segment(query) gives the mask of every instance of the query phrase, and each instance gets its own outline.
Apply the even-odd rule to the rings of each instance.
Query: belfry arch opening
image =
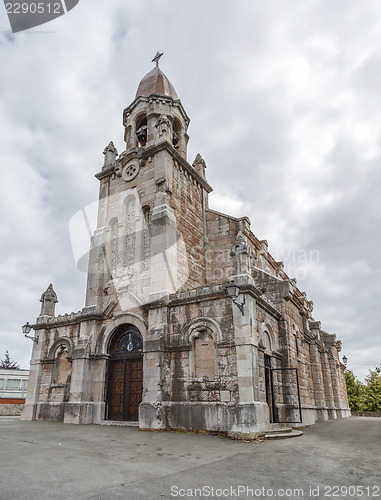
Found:
[[[146,145],[147,141],[147,116],[143,115],[139,117],[138,118],[136,122],[136,134],[138,145],[138,146],[143,147]]]
[[[142,400],[143,380],[143,344],[142,337],[138,328],[130,324],[125,324],[119,326],[114,332],[111,338],[108,351],[109,357],[107,375],[106,404],[106,420],[127,421],[138,421],[139,415],[139,406]]]
[[[178,148],[180,140],[182,127],[181,126],[180,122],[175,118],[173,122],[173,130],[172,143],[175,148]]]

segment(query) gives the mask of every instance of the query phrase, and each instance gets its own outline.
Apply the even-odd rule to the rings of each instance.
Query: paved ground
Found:
[[[319,423],[305,430],[302,437],[292,439],[259,443],[237,442],[213,436],[194,434],[141,432],[135,428],[102,426],[77,426],[51,422],[22,422],[14,417],[0,417],[0,499],[36,500],[107,499],[149,500],[178,498],[241,499],[256,498],[359,499],[381,498],[381,418],[353,417],[349,419]],[[195,488],[204,488],[201,495]]]

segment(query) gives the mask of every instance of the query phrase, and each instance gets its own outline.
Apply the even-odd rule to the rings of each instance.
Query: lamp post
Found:
[[[22,326],[22,331],[25,337],[28,338],[37,344],[38,344],[38,337],[33,337],[28,335],[30,332],[32,328],[28,321],[26,324]]]
[[[243,315],[244,315],[244,311],[245,297],[243,297],[243,302],[239,303],[235,300],[239,297],[240,289],[238,285],[236,285],[234,281],[232,281],[227,285],[226,286],[226,291],[227,295],[232,301],[238,307],[242,314]]]
[[[342,360],[345,366],[346,364],[347,366],[347,361],[348,361],[347,357],[344,355],[342,358]]]

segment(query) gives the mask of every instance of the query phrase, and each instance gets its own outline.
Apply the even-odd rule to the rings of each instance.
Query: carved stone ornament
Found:
[[[230,252],[230,256],[233,257],[234,274],[251,274],[251,259],[253,258],[253,254],[250,246],[247,242],[245,237],[240,230],[237,235],[236,239]]]
[[[111,141],[108,146],[104,149],[103,153],[105,156],[103,169],[107,169],[115,166],[117,162],[116,157],[117,159],[118,153],[118,152],[114,145],[112,141]]]
[[[159,136],[163,136],[168,137],[171,129],[171,123],[167,116],[165,114],[161,114],[158,120],[155,125],[158,130],[159,134]]]
[[[124,288],[129,288],[134,273],[134,269],[132,267],[128,266],[129,267],[120,268],[117,270],[115,275],[112,280],[115,287],[116,287],[117,291],[123,287]]]
[[[236,239],[231,250],[230,255],[233,256],[241,254],[246,254],[250,256],[250,259],[253,255],[252,254],[251,248],[247,243],[245,238],[242,232],[240,230],[237,235]]]
[[[66,352],[66,353],[70,353],[69,352],[67,345],[63,344],[61,344],[57,349],[55,355],[55,357],[57,357],[61,355]]]
[[[203,177],[205,177],[206,162],[205,161],[200,154],[201,153],[198,153],[192,165],[196,172]]]
[[[202,166],[205,168],[206,168],[206,163],[205,161],[200,154],[201,153],[198,153],[192,165],[194,167],[201,165]]]
[[[139,162],[137,160],[133,160],[129,162],[128,162],[126,166],[124,168],[122,174],[122,178],[127,182],[131,181],[132,180],[138,175],[140,168]]]
[[[52,286],[52,284],[50,284],[47,289],[41,296],[40,302],[46,302],[50,301],[56,303],[58,302],[56,293],[55,292]]]

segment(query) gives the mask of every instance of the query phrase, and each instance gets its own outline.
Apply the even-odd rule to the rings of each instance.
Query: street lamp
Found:
[[[30,332],[32,328],[28,321],[26,324],[22,326],[22,331],[25,337],[30,339],[37,344],[38,344],[38,337],[33,337],[28,335]]]
[[[348,360],[346,356],[344,355],[342,358],[342,360],[344,364],[345,365],[346,365]]]
[[[232,281],[227,285],[226,286],[226,290],[227,296],[231,299],[234,304],[236,304],[240,311],[241,311],[242,315],[244,315],[244,311],[245,297],[243,297],[243,303],[239,303],[235,300],[239,297],[240,289],[238,285],[236,285],[234,281]]]

